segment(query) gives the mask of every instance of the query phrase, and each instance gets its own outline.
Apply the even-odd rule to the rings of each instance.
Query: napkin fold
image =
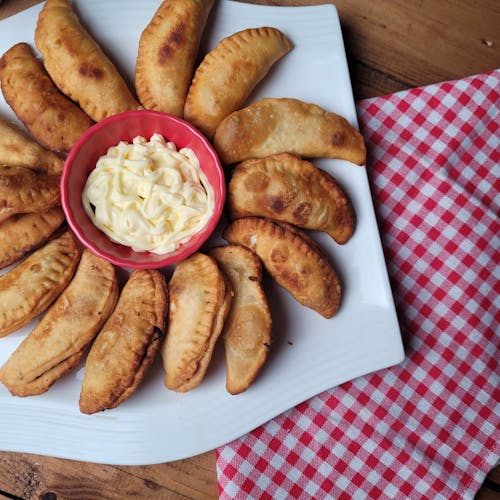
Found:
[[[320,394],[290,410],[239,439],[217,449],[217,468],[219,491],[221,499],[258,498],[360,498],[473,498],[488,472],[500,459],[500,396],[498,367],[500,338],[500,250],[500,157],[500,69],[488,73],[360,101],[357,110],[368,152],[367,169],[407,357],[402,364],[367,375]]]

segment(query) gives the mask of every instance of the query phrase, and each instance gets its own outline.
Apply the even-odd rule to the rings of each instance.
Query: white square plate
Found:
[[[161,364],[157,361],[144,383],[130,399],[116,409],[90,416],[79,414],[78,401],[83,369],[83,364],[59,381],[44,395],[22,399],[12,397],[4,387],[0,387],[0,449],[35,453],[94,462],[131,465],[170,461],[201,453],[233,440],[286,410],[322,391],[359,376],[401,362],[404,356],[400,333],[388,279],[365,169],[340,160],[319,160],[314,163],[333,174],[351,197],[359,221],[354,236],[345,246],[336,245],[326,234],[314,233],[313,237],[331,257],[344,285],[344,294],[339,314],[328,320],[300,305],[268,279],[265,283],[271,305],[274,341],[268,361],[255,383],[244,394],[232,396],[225,391],[225,368],[222,350],[219,345],[205,379],[199,387],[187,394],[177,394],[164,388]],[[216,5],[206,30],[202,50],[210,49],[223,37],[248,27],[273,26],[285,32],[295,45],[294,49],[279,62],[248,101],[253,101],[264,96],[297,98],[314,103],[343,116],[357,127],[357,121],[338,15],[333,5],[305,7],[267,7],[221,0]],[[84,24],[102,45],[131,84],[139,37],[159,4],[160,0],[107,0],[76,0],[74,4]],[[0,54],[21,40],[33,44],[34,29],[41,6],[40,5],[0,22]],[[34,326],[35,322],[0,341],[0,363],[4,362]],[[0,95],[0,116],[13,119],[14,115]]]

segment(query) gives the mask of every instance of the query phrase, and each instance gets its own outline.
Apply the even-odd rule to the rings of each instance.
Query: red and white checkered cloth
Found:
[[[365,376],[316,396],[239,439],[217,450],[217,469],[220,498],[333,498],[337,499],[392,498],[472,498],[500,457],[499,321],[500,301],[499,271],[500,145],[500,70],[460,80],[438,84],[358,102],[358,116],[369,154],[367,163],[380,229],[405,345],[406,358],[403,364]]]

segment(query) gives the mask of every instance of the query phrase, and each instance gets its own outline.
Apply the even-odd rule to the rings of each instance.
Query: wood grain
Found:
[[[100,499],[137,499],[144,498],[167,499],[185,498],[202,499],[217,498],[217,490],[213,452],[208,453],[185,460],[156,465],[127,467],[94,464],[26,454],[3,452],[0,456],[0,497],[2,492],[25,499],[38,499],[49,500],[70,498],[75,500]]]
[[[298,1],[277,1],[255,0],[251,3],[279,5],[306,5],[334,3],[339,13],[355,98],[360,99],[382,95],[404,89],[476,74],[500,67],[499,33],[500,19],[500,3],[496,0],[484,0],[472,2],[468,0],[450,0],[446,1],[422,0],[415,2],[404,0],[337,0],[333,2],[308,0]]]
[[[493,0],[420,0],[414,3],[403,0],[338,0],[334,2],[312,0],[290,1],[255,0],[251,3],[274,5],[310,5],[335,2],[340,16],[355,98],[360,99],[389,93],[400,90],[479,73],[500,67],[499,33],[500,19],[500,2]],[[214,452],[175,462],[150,466],[126,467],[93,464],[27,454],[0,452],[0,497],[3,491],[7,498],[40,499],[44,500],[101,498],[106,499],[166,499],[189,498],[202,499],[217,498],[217,490]],[[477,496],[478,500],[492,500],[499,497],[500,485],[500,467],[496,467],[489,475]],[[5,0],[0,6],[0,20],[40,2],[36,0]]]

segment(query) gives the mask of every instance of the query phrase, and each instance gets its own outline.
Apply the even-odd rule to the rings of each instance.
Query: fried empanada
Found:
[[[222,236],[231,243],[244,245],[254,251],[261,259],[265,267],[278,284],[290,292],[295,299],[303,305],[312,309],[327,318],[334,316],[340,306],[341,292],[341,284],[336,273],[314,241],[301,231],[288,224],[276,222],[262,218],[249,217],[238,219],[225,228]]]
[[[22,167],[18,167],[0,166],[0,222],[2,222],[14,214],[45,211],[60,204],[60,176],[46,174]]]
[[[50,237],[61,225],[64,220],[64,213],[60,207],[55,207],[45,212],[37,213],[18,214],[14,215],[0,224],[0,269],[20,260],[29,252],[43,245]]]
[[[80,252],[76,241],[71,232],[67,231],[59,237],[50,241],[28,257],[16,267],[0,277],[0,337],[6,336],[30,322],[34,317],[46,310],[66,287],[72,278],[80,258]]]
[[[44,393],[63,375],[73,368],[81,359],[86,348],[93,339],[109,316],[115,306],[118,296],[118,280],[113,265],[85,249],[72,281],[50,308],[35,328],[18,347],[0,370],[0,380],[13,395],[23,397]]]
[[[141,383],[155,357],[164,333],[168,302],[168,293],[164,276],[158,270],[133,270],[120,295],[116,307],[98,335],[89,353],[86,363],[79,404],[81,413],[90,414],[116,407],[130,397]]]
[[[76,141],[94,122],[77,106],[58,90],[29,45],[25,43],[18,43],[9,49],[0,60],[0,84],[5,99],[17,116],[39,143],[54,151],[68,152]]]
[[[232,293],[230,285],[213,258],[201,253],[196,253],[178,264],[169,283],[170,301],[169,319],[166,338],[161,350],[165,374],[165,384],[167,388],[179,392],[186,392],[196,387],[201,383],[210,362],[216,342],[220,334],[231,303]]]
[[[13,124],[5,120],[0,119],[0,165],[23,167],[28,167],[33,170],[44,172],[50,174],[61,174],[64,162],[62,158],[53,152],[46,149],[41,146],[35,141],[29,138],[17,127]]]
[[[249,249],[239,245],[227,245],[212,249],[208,254],[217,261],[219,266],[230,281],[234,294],[228,316],[224,325],[222,336],[224,342],[226,362],[226,388],[230,394],[238,394],[245,391],[254,380],[265,362],[271,342],[271,333],[272,321],[267,299],[261,284],[262,278],[262,269],[260,259]]]
[[[229,115],[218,125],[214,138],[214,145],[223,162],[230,164],[252,158],[260,158],[283,152],[287,152],[308,158],[321,157],[345,159],[359,165],[365,164],[366,151],[363,137],[346,119],[336,114],[328,112],[319,106],[296,99],[286,98],[265,98]]]
[[[189,121],[202,131],[207,137],[211,138],[220,122],[233,111],[240,109],[255,86],[265,77],[272,65],[292,49],[292,45],[288,38],[278,29],[270,27],[260,27],[243,30],[223,39],[216,47],[207,54],[197,69],[187,95],[184,111],[184,118]]]
[[[186,96],[193,74],[202,34],[210,11],[215,0],[164,0],[141,35],[138,51],[135,76],[135,84],[140,102],[146,108],[168,113],[182,117]]]
[[[355,225],[355,215],[350,201],[332,176],[297,156],[286,153],[281,153],[264,158],[247,160],[237,165],[233,171],[228,190],[230,216],[234,219],[249,216],[260,216],[286,222],[307,229],[325,231],[338,243],[342,244],[348,241],[353,233]]]
[[[43,55],[45,68],[59,89],[79,105],[95,122],[124,111],[139,109],[140,105],[133,96],[122,77],[96,41],[92,38],[82,25],[72,8],[69,0],[47,0],[39,15],[35,33],[35,44]]]

